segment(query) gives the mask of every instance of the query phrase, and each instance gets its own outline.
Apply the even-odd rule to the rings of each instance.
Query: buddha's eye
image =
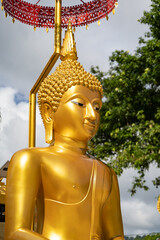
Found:
[[[71,102],[81,107],[85,107],[85,101],[84,100],[80,98],[76,98],[76,99],[71,100]]]
[[[98,107],[93,108],[97,111],[99,111],[101,109]]]
[[[94,102],[93,107],[96,111],[99,111],[100,110],[100,106],[99,103],[95,103]]]

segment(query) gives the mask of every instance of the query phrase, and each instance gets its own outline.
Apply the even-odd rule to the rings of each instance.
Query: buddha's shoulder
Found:
[[[109,166],[107,165],[108,164],[100,160],[96,160],[97,164],[97,168],[99,172],[100,171],[104,173],[104,174],[107,178],[109,177],[113,178],[112,177],[116,175],[115,171]]]
[[[36,166],[36,167],[41,164],[43,157],[45,154],[47,150],[47,148],[28,148],[20,150],[15,153],[14,154],[11,159],[10,164],[13,168],[13,164],[16,168],[16,166],[33,167]]]
[[[99,187],[101,193],[103,193],[104,200],[102,201],[106,201],[111,191],[114,179],[115,172],[114,171],[114,170],[105,163],[99,160],[96,160],[96,184],[101,187]],[[100,193],[99,195],[101,195]]]

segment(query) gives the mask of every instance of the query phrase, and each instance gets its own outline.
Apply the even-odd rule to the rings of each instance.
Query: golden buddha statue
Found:
[[[108,239],[120,240],[124,239],[120,205],[119,189],[116,175],[112,169],[100,161],[93,158],[86,153],[88,141],[95,135],[98,129],[100,118],[99,110],[101,109],[102,87],[100,83],[96,77],[86,72],[77,60],[76,48],[71,26],[69,26],[64,39],[61,55],[62,61],[53,74],[47,77],[42,83],[39,89],[38,96],[38,101],[41,114],[45,128],[46,137],[46,141],[51,146],[44,148],[32,148],[21,150],[14,154],[11,160],[8,172],[7,181],[6,216],[5,240],[43,240],[47,239],[54,240],[110,240]],[[37,218],[38,224],[37,233],[33,229],[33,223],[35,208],[37,203]]]

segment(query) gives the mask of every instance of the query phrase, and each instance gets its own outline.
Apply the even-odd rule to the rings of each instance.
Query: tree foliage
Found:
[[[140,236],[141,235],[137,235],[136,237],[125,236],[125,240],[159,240],[160,238],[160,233],[152,233],[152,234]]]
[[[116,170],[117,174],[122,175],[123,169],[131,167],[137,170],[139,176],[135,177],[132,185],[131,194],[135,193],[137,188],[142,188],[148,191],[148,187],[145,182],[145,173],[153,162],[159,169],[160,165],[160,0],[151,0],[151,8],[149,12],[145,11],[143,16],[139,21],[140,23],[149,25],[149,30],[144,37],[139,39],[139,44],[133,55],[127,51],[115,51],[109,59],[110,65],[110,70],[106,73],[101,72],[98,67],[92,67],[91,72],[97,76],[102,83],[104,90],[104,102],[101,111],[101,123],[98,134],[96,136],[90,143],[91,151],[96,157],[106,161]],[[152,181],[158,187],[160,184],[160,177]]]

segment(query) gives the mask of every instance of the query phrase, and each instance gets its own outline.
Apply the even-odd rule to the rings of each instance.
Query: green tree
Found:
[[[144,237],[144,240],[159,240],[160,238],[160,233],[158,233],[156,234],[148,235]]]
[[[159,169],[160,165],[160,0],[151,0],[151,7],[149,12],[145,11],[143,16],[139,21],[140,23],[149,25],[149,30],[144,37],[139,39],[139,45],[133,54],[131,54],[127,51],[115,51],[109,59],[110,63],[110,70],[106,73],[101,72],[98,67],[92,67],[91,72],[97,76],[101,80],[104,90],[104,103],[101,112],[101,124],[97,136],[90,142],[91,152],[98,158],[105,161],[114,168],[118,175],[122,175],[123,169],[131,167],[138,171],[139,176],[134,178],[132,187],[131,194],[135,193],[137,188],[143,188],[144,190],[148,190],[145,180],[145,173],[153,162]],[[160,184],[160,176],[152,181],[157,188]]]

